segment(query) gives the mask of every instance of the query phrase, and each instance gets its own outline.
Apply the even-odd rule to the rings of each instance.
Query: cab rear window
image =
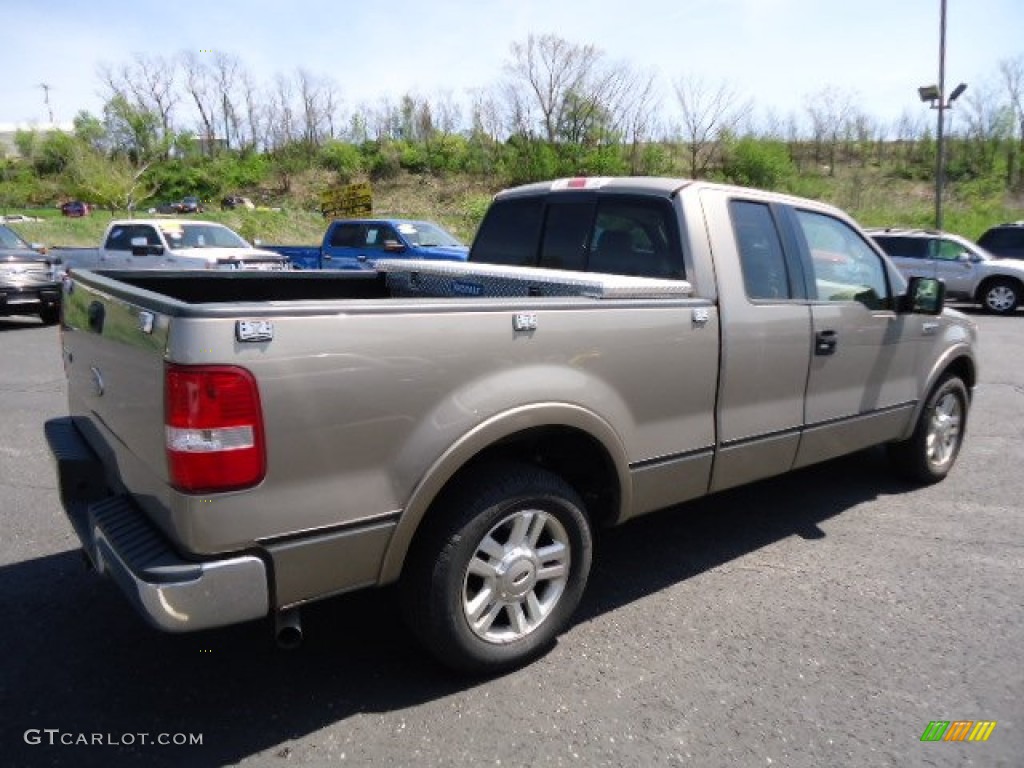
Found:
[[[668,200],[559,193],[548,197],[500,200],[492,204],[475,238],[470,257],[470,261],[516,266],[538,266],[546,268],[675,279],[685,279],[685,269],[673,210]]]

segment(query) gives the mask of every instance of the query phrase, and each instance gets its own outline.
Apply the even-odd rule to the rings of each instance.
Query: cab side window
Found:
[[[330,247],[354,247],[360,244],[356,242],[359,235],[360,228],[358,224],[339,224],[333,229],[330,239]]]
[[[871,309],[885,309],[891,307],[890,293],[884,264],[877,254],[854,229],[841,220],[815,212],[796,210],[796,219],[810,254],[813,279],[811,289],[811,297],[821,301],[856,301]]]
[[[768,204],[745,201],[731,201],[729,206],[747,297],[752,300],[783,300],[793,298],[790,279],[780,237]]]
[[[599,199],[593,228],[588,243],[589,257],[587,271],[666,279],[685,279],[685,267],[677,232],[675,213],[667,201],[657,199],[611,198]]]
[[[109,250],[130,251],[132,247],[132,239],[141,237],[145,238],[148,245],[161,245],[160,239],[153,227],[146,225],[123,225],[115,228],[111,231],[104,247]]]
[[[471,250],[470,261],[513,266],[537,266],[538,250],[544,207],[542,198],[514,199],[495,201],[487,211],[474,240]]]
[[[908,259],[925,259],[930,258],[928,240],[920,237],[909,237],[893,235],[875,235],[874,240],[890,257]]]

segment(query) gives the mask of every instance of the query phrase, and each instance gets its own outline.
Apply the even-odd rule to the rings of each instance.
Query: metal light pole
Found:
[[[947,0],[940,0],[941,4],[940,19],[939,74],[938,88],[939,92],[937,107],[937,145],[935,205],[935,211],[936,229],[941,231],[943,226],[942,194],[944,185],[945,163],[944,138],[944,112],[948,105],[944,104],[945,94],[945,54],[947,10]]]
[[[918,90],[921,101],[931,101],[931,108],[937,110],[937,141],[935,187],[935,228],[940,231],[943,226],[943,215],[942,200],[945,172],[945,156],[944,111],[951,108],[953,101],[961,95],[968,86],[964,83],[959,84],[952,92],[947,100],[945,94],[945,61],[947,0],[940,0],[940,34],[939,57],[939,76],[938,85],[921,86]]]

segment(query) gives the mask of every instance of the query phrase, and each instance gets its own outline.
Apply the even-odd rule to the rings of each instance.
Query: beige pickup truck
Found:
[[[592,558],[592,529],[871,446],[886,443],[898,468],[923,482],[939,481],[952,469],[962,442],[976,373],[974,324],[943,305],[943,285],[932,277],[905,279],[849,217],[825,204],[761,191],[674,179],[588,179],[532,184],[498,194],[478,230],[469,262],[384,261],[371,272],[76,272],[66,283],[61,336],[71,415],[46,424],[66,511],[96,569],[111,576],[150,622],[167,631],[193,630],[273,617],[282,644],[300,639],[299,606],[348,590],[397,583],[411,631],[442,661],[461,670],[494,671],[523,663],[544,651],[570,620],[586,585]]]

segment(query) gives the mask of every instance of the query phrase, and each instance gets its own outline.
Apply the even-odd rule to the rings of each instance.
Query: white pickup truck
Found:
[[[937,483],[953,468],[964,435],[976,372],[974,322],[943,305],[942,283],[933,277],[905,279],[851,219],[821,203],[761,191],[675,179],[562,179],[499,193],[480,226],[468,262],[378,261],[373,270],[288,272],[73,272],[66,284],[62,339],[70,414],[45,425],[67,514],[96,569],[111,575],[145,617],[165,631],[189,631],[274,616],[282,642],[298,640],[300,605],[349,590],[398,582],[411,631],[444,662],[462,669],[493,671],[520,664],[544,651],[571,619],[593,560],[592,529],[882,443],[908,476]]]
[[[63,269],[125,269],[138,270],[223,269],[290,270],[288,259],[280,254],[254,247],[231,229],[216,222],[158,218],[115,220],[108,225],[98,249],[78,248],[57,249],[54,253],[61,261]]]

